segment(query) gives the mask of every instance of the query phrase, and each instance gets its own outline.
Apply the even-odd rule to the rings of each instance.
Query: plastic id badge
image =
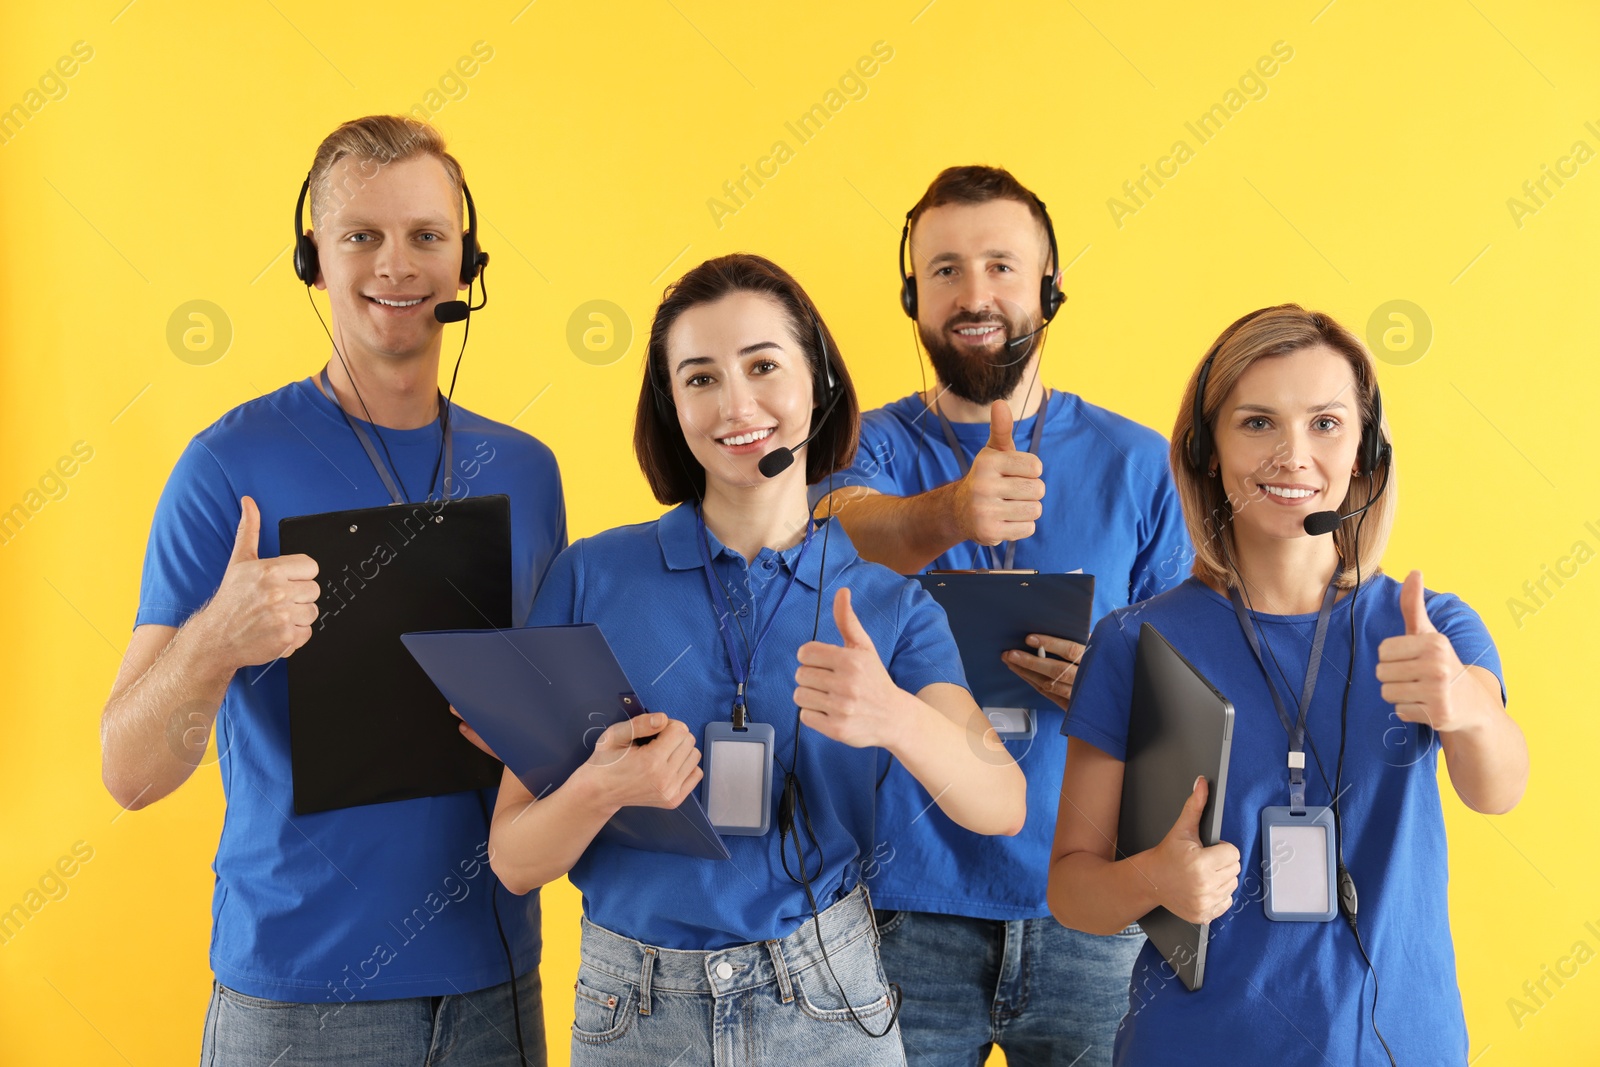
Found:
[[[1018,707],[984,707],[982,710],[1001,740],[1032,740],[1036,733],[1036,723],[1034,714],[1030,708]]]
[[[770,828],[772,772],[775,737],[772,724],[751,722],[743,729],[737,729],[729,722],[710,722],[705,728],[703,754],[705,765],[702,799],[710,822],[719,835],[764,836]]]
[[[1289,806],[1264,807],[1261,818],[1265,915],[1269,920],[1326,922],[1337,915],[1334,825],[1331,809],[1327,807],[1309,807],[1296,815]]]

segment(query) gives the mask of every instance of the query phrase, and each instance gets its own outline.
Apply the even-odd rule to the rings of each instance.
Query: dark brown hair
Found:
[[[981,165],[965,165],[947,168],[938,174],[909,214],[909,220],[912,228],[926,211],[950,203],[979,204],[1002,199],[1016,201],[1025,205],[1039,226],[1041,237],[1045,236],[1047,221],[1038,197],[1005,169]],[[1047,255],[1049,243],[1044,241]]]
[[[831,368],[840,398],[806,450],[806,480],[809,485],[850,466],[858,444],[859,407],[851,379],[832,336],[808,295],[791,275],[767,259],[745,252],[711,259],[694,268],[667,288],[651,326],[635,420],[634,448],[639,464],[658,502],[672,505],[704,496],[706,474],[686,442],[676,415],[668,366],[667,339],[673,325],[685,311],[738,292],[758,293],[776,300],[788,317],[791,336],[804,353],[813,377],[813,396],[826,403],[824,359]],[[824,408],[819,405],[812,418],[821,418]]]

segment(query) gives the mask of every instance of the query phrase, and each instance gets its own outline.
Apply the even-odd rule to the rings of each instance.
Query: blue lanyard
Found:
[[[1337,573],[1328,586],[1318,613],[1308,667],[1300,703],[1298,720],[1291,722],[1278,689],[1262,658],[1260,645],[1252,618],[1247,617],[1246,608],[1237,586],[1230,586],[1229,594],[1240,625],[1266,681],[1279,717],[1289,737],[1290,808],[1294,813],[1303,813],[1305,808],[1304,759],[1303,750],[1308,714],[1317,682],[1329,622],[1337,590]]]
[[[322,385],[329,399],[334,402],[359,441],[395,505],[409,503],[374,446],[370,437],[357,421],[344,411],[329,382],[326,366],[320,373]],[[440,413],[439,422],[443,436],[442,449],[442,460],[444,469],[443,500],[449,501],[451,488],[451,471],[453,460],[452,436],[448,429],[445,414],[447,408],[444,396],[440,393]],[[432,500],[433,485],[429,484],[427,499]]]
[[[733,706],[733,723],[736,728],[744,728],[746,713],[744,695],[748,677],[760,648],[778,615],[797,577],[815,527],[808,522],[801,550],[796,559],[782,592],[750,650],[748,660],[742,661],[737,654],[730,631],[729,620],[733,610],[720,580],[714,572],[707,546],[707,530],[700,508],[696,506],[697,542],[702,558],[704,575],[712,601],[713,610],[722,612],[718,619],[719,631],[726,649],[736,688]]]
[[[935,401],[933,407],[943,429],[947,443],[956,456],[962,478],[970,472],[971,460],[959,442],[951,424]],[[992,570],[1010,570],[1015,566],[1016,542],[1003,542],[1005,553],[1003,565],[996,550],[1001,546],[979,546],[987,553]],[[1051,397],[1047,392],[1037,413],[1029,447],[1026,451],[1037,455],[1041,442],[1045,418]]]

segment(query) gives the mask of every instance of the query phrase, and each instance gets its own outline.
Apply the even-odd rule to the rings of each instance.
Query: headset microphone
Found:
[[[481,289],[481,298],[476,305],[463,300],[454,300],[441,302],[434,307],[434,316],[437,322],[444,324],[458,322],[468,319],[471,312],[481,310],[487,303],[486,268],[490,258],[487,252],[473,251],[473,275]],[[469,283],[468,295],[471,296]]]
[[[1314,536],[1331,534],[1345,521],[1360,515],[1365,512],[1382,498],[1389,478],[1391,446],[1384,444],[1381,449],[1379,462],[1384,466],[1383,478],[1378,489],[1367,503],[1349,513],[1342,515],[1335,511],[1328,510],[1310,513],[1303,521],[1303,528],[1307,534]]]
[[[1308,535],[1319,536],[1333,533],[1345,518],[1341,516],[1335,511],[1322,511],[1307,515],[1303,522],[1303,528]],[[1360,514],[1364,508],[1351,514]]]
[[[763,456],[758,463],[758,469],[766,478],[773,478],[785,471],[794,461],[795,453],[810,443],[826,424],[829,416],[843,394],[843,390],[835,389],[833,395],[810,434],[798,444],[792,447],[780,447]]]
[[[1038,327],[1014,339],[1009,340],[1005,343],[1007,348],[1011,348],[1024,343],[1028,341],[1045,330],[1048,325],[1048,321],[1043,321]]]

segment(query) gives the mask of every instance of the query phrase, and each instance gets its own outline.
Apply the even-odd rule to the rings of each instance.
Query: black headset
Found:
[[[295,210],[293,267],[296,277],[308,286],[313,285],[320,269],[317,248],[312,238],[306,235],[302,227],[303,212],[309,196],[309,173],[300,190]],[[467,229],[462,233],[462,258],[459,275],[461,283],[470,284],[488,261],[488,254],[479,251],[476,237],[477,221],[474,202],[469,189],[463,181],[462,188],[468,219]]]
[[[1192,425],[1187,443],[1188,456],[1195,471],[1203,476],[1207,473],[1214,448],[1214,435],[1204,418],[1204,402],[1211,367],[1221,347],[1249,322],[1284,305],[1258,309],[1238,320],[1217,341],[1203,363],[1197,380],[1193,402]],[[1372,384],[1372,417],[1364,420],[1357,456],[1358,475],[1371,475],[1390,462],[1392,447],[1382,436],[1382,400],[1378,384],[1375,379]],[[1313,314],[1310,321],[1320,330],[1327,324],[1322,316]]]
[[[1037,195],[1031,194],[1043,218],[1049,249],[1049,269],[1041,279],[1040,300],[1043,323],[1049,324],[1067,298],[1056,282],[1056,274],[1060,267],[1057,243],[1052,221],[1045,204]],[[900,301],[905,314],[914,321],[917,317],[918,301],[915,276],[907,271],[907,251],[914,210],[907,212],[900,240],[897,265],[901,281]]]

